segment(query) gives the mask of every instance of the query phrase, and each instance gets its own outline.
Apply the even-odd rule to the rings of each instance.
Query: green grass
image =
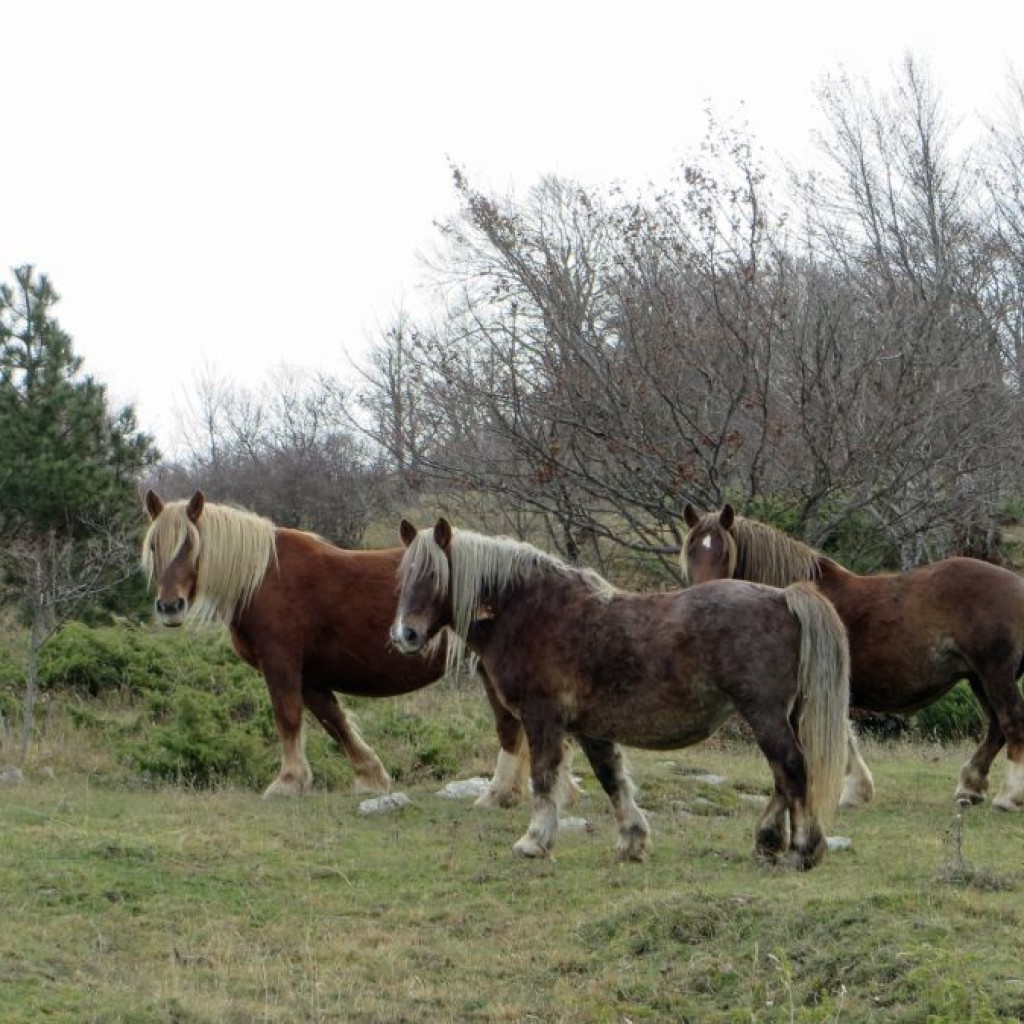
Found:
[[[713,742],[669,755],[631,752],[630,759],[654,828],[655,852],[642,866],[614,862],[615,827],[603,796],[578,756],[586,794],[568,814],[590,818],[594,831],[562,833],[552,861],[518,861],[509,849],[526,825],[527,810],[485,811],[437,796],[440,782],[421,780],[404,787],[414,805],[388,816],[360,816],[355,795],[323,789],[299,801],[263,803],[255,792],[137,788],[60,762],[53,778],[30,765],[25,784],[0,786],[0,972],[4,1022],[267,1022],[1016,1021],[1024,1014],[1024,963],[1020,960],[1023,819],[973,807],[959,820],[950,797],[967,748],[864,745],[880,791],[871,809],[841,813],[829,832],[852,838],[853,845],[804,875],[759,867],[750,856],[757,810],[740,795],[767,792],[768,774],[760,755],[738,743]],[[397,731],[378,736],[368,701],[362,730],[387,763],[403,755]],[[441,721],[452,695],[436,688],[397,702],[398,709],[432,707]],[[494,742],[482,731],[479,756],[462,777],[493,759]],[[724,787],[698,781],[698,769],[727,776]]]

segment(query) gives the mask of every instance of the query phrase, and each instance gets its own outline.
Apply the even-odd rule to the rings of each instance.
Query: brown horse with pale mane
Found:
[[[303,708],[308,709],[349,758],[356,774],[355,789],[371,792],[388,791],[392,780],[376,753],[365,743],[334,693],[384,698],[417,690],[440,679],[446,667],[443,647],[426,659],[410,660],[393,651],[387,634],[395,610],[395,575],[404,549],[345,550],[309,533],[280,527],[244,509],[207,502],[199,490],[190,499],[164,503],[152,489],[144,499],[151,523],[142,544],[142,566],[156,589],[155,614],[167,626],[180,626],[187,621],[226,624],[237,655],[263,674],[269,693],[282,754],[280,771],[263,796],[298,796],[310,787],[313,775],[304,752]],[[497,699],[485,678],[501,746],[494,778],[477,803],[486,806],[512,806],[522,797],[528,763],[520,723]]]
[[[618,744],[656,749],[684,748],[710,736],[735,709],[747,720],[774,774],[774,792],[755,832],[755,852],[762,858],[808,869],[820,862],[828,847],[821,823],[834,809],[841,788],[847,722],[849,655],[845,631],[832,605],[805,583],[782,590],[756,584],[727,581],[682,591],[639,594],[620,591],[591,571],[574,568],[523,542],[455,530],[443,519],[420,533],[406,520],[400,526],[407,549],[400,566],[398,606],[391,633],[395,647],[408,654],[421,653],[444,630],[479,658],[501,701],[522,720],[530,750],[534,805],[529,827],[513,848],[521,856],[546,856],[558,830],[559,787],[566,734],[576,737],[613,806],[619,823],[619,858],[641,860],[649,847],[649,826],[636,801]]]
[[[810,580],[834,604],[848,631],[851,651],[851,702],[854,708],[905,715],[941,699],[960,679],[966,679],[988,718],[987,734],[961,770],[955,798],[972,804],[983,801],[993,760],[1005,743],[1009,765],[1005,789],[993,801],[993,807],[1012,812],[1024,808],[1024,708],[1017,682],[1024,669],[1024,580],[1011,571],[974,559],[954,557],[896,574],[858,575],[771,526],[736,515],[731,505],[703,516],[688,504],[683,515],[690,529],[680,552],[683,576],[696,584],[727,578],[754,580],[782,587],[797,580]],[[865,804],[873,796],[873,781],[850,733],[848,773],[843,801],[847,805]]]

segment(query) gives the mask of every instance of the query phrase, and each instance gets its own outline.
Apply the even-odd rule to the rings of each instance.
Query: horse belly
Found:
[[[720,692],[688,693],[686,699],[672,699],[672,694],[654,698],[649,691],[645,694],[638,693],[625,700],[586,709],[573,725],[573,730],[588,736],[613,740],[627,746],[656,750],[680,749],[701,742],[713,734],[735,710],[733,703]]]
[[[972,667],[949,639],[941,638],[929,644],[920,642],[920,636],[907,633],[900,635],[887,644],[872,646],[851,643],[851,706],[880,713],[909,714],[939,699],[960,680],[971,675]]]

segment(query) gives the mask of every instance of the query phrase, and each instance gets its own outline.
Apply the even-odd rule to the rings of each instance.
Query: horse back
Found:
[[[608,600],[586,589],[546,581],[479,629],[476,648],[507,705],[515,710],[540,703],[561,707],[568,728],[590,736],[613,738],[630,745],[668,749],[696,742],[712,733],[737,704],[793,700],[801,634],[782,590],[744,581],[717,581],[680,591],[661,593],[618,592]]]
[[[818,586],[833,603],[849,632],[852,660],[852,704],[874,710],[907,712],[931,702],[962,678],[979,678],[993,671],[1017,671],[1024,656],[1024,581],[1013,572],[976,559],[954,557],[898,573],[859,576],[824,561]]]

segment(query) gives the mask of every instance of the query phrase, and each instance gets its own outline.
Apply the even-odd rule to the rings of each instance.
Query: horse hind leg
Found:
[[[623,861],[643,861],[651,849],[650,829],[645,816],[635,801],[635,788],[628,774],[620,748],[611,741],[579,736],[579,742],[599,782],[611,801],[619,826],[619,840],[617,846],[617,858]]]
[[[992,700],[1001,733],[1005,740],[1008,765],[1005,787],[991,802],[994,809],[1009,812],[1017,812],[1024,808],[1024,708],[1012,673],[1007,671],[1006,678],[1009,682],[1000,690],[999,700]]]
[[[775,792],[758,825],[755,835],[755,854],[759,859],[775,862],[783,860],[795,869],[807,870],[819,864],[827,852],[827,841],[820,823],[810,811],[807,804],[808,784],[806,762],[789,721],[784,715],[770,716],[744,714],[773,773]],[[788,843],[785,827],[788,815]]]
[[[789,847],[790,838],[788,804],[777,785],[755,829],[755,858],[768,863],[776,863]]]
[[[847,765],[843,788],[839,803],[841,808],[857,808],[865,806],[873,800],[875,791],[873,776],[860,753],[858,740],[852,723],[848,723]]]
[[[336,743],[340,746],[350,761],[355,774],[354,788],[356,792],[373,793],[387,793],[391,788],[392,780],[376,753],[366,743],[343,709],[333,692],[307,687],[302,693],[306,706]]]
[[[984,689],[978,680],[971,679],[970,684],[972,691],[982,707],[988,719],[986,734],[970,758],[961,768],[954,798],[960,804],[977,804],[983,801],[989,786],[989,773],[991,765],[1006,741],[997,713],[993,708]]]

